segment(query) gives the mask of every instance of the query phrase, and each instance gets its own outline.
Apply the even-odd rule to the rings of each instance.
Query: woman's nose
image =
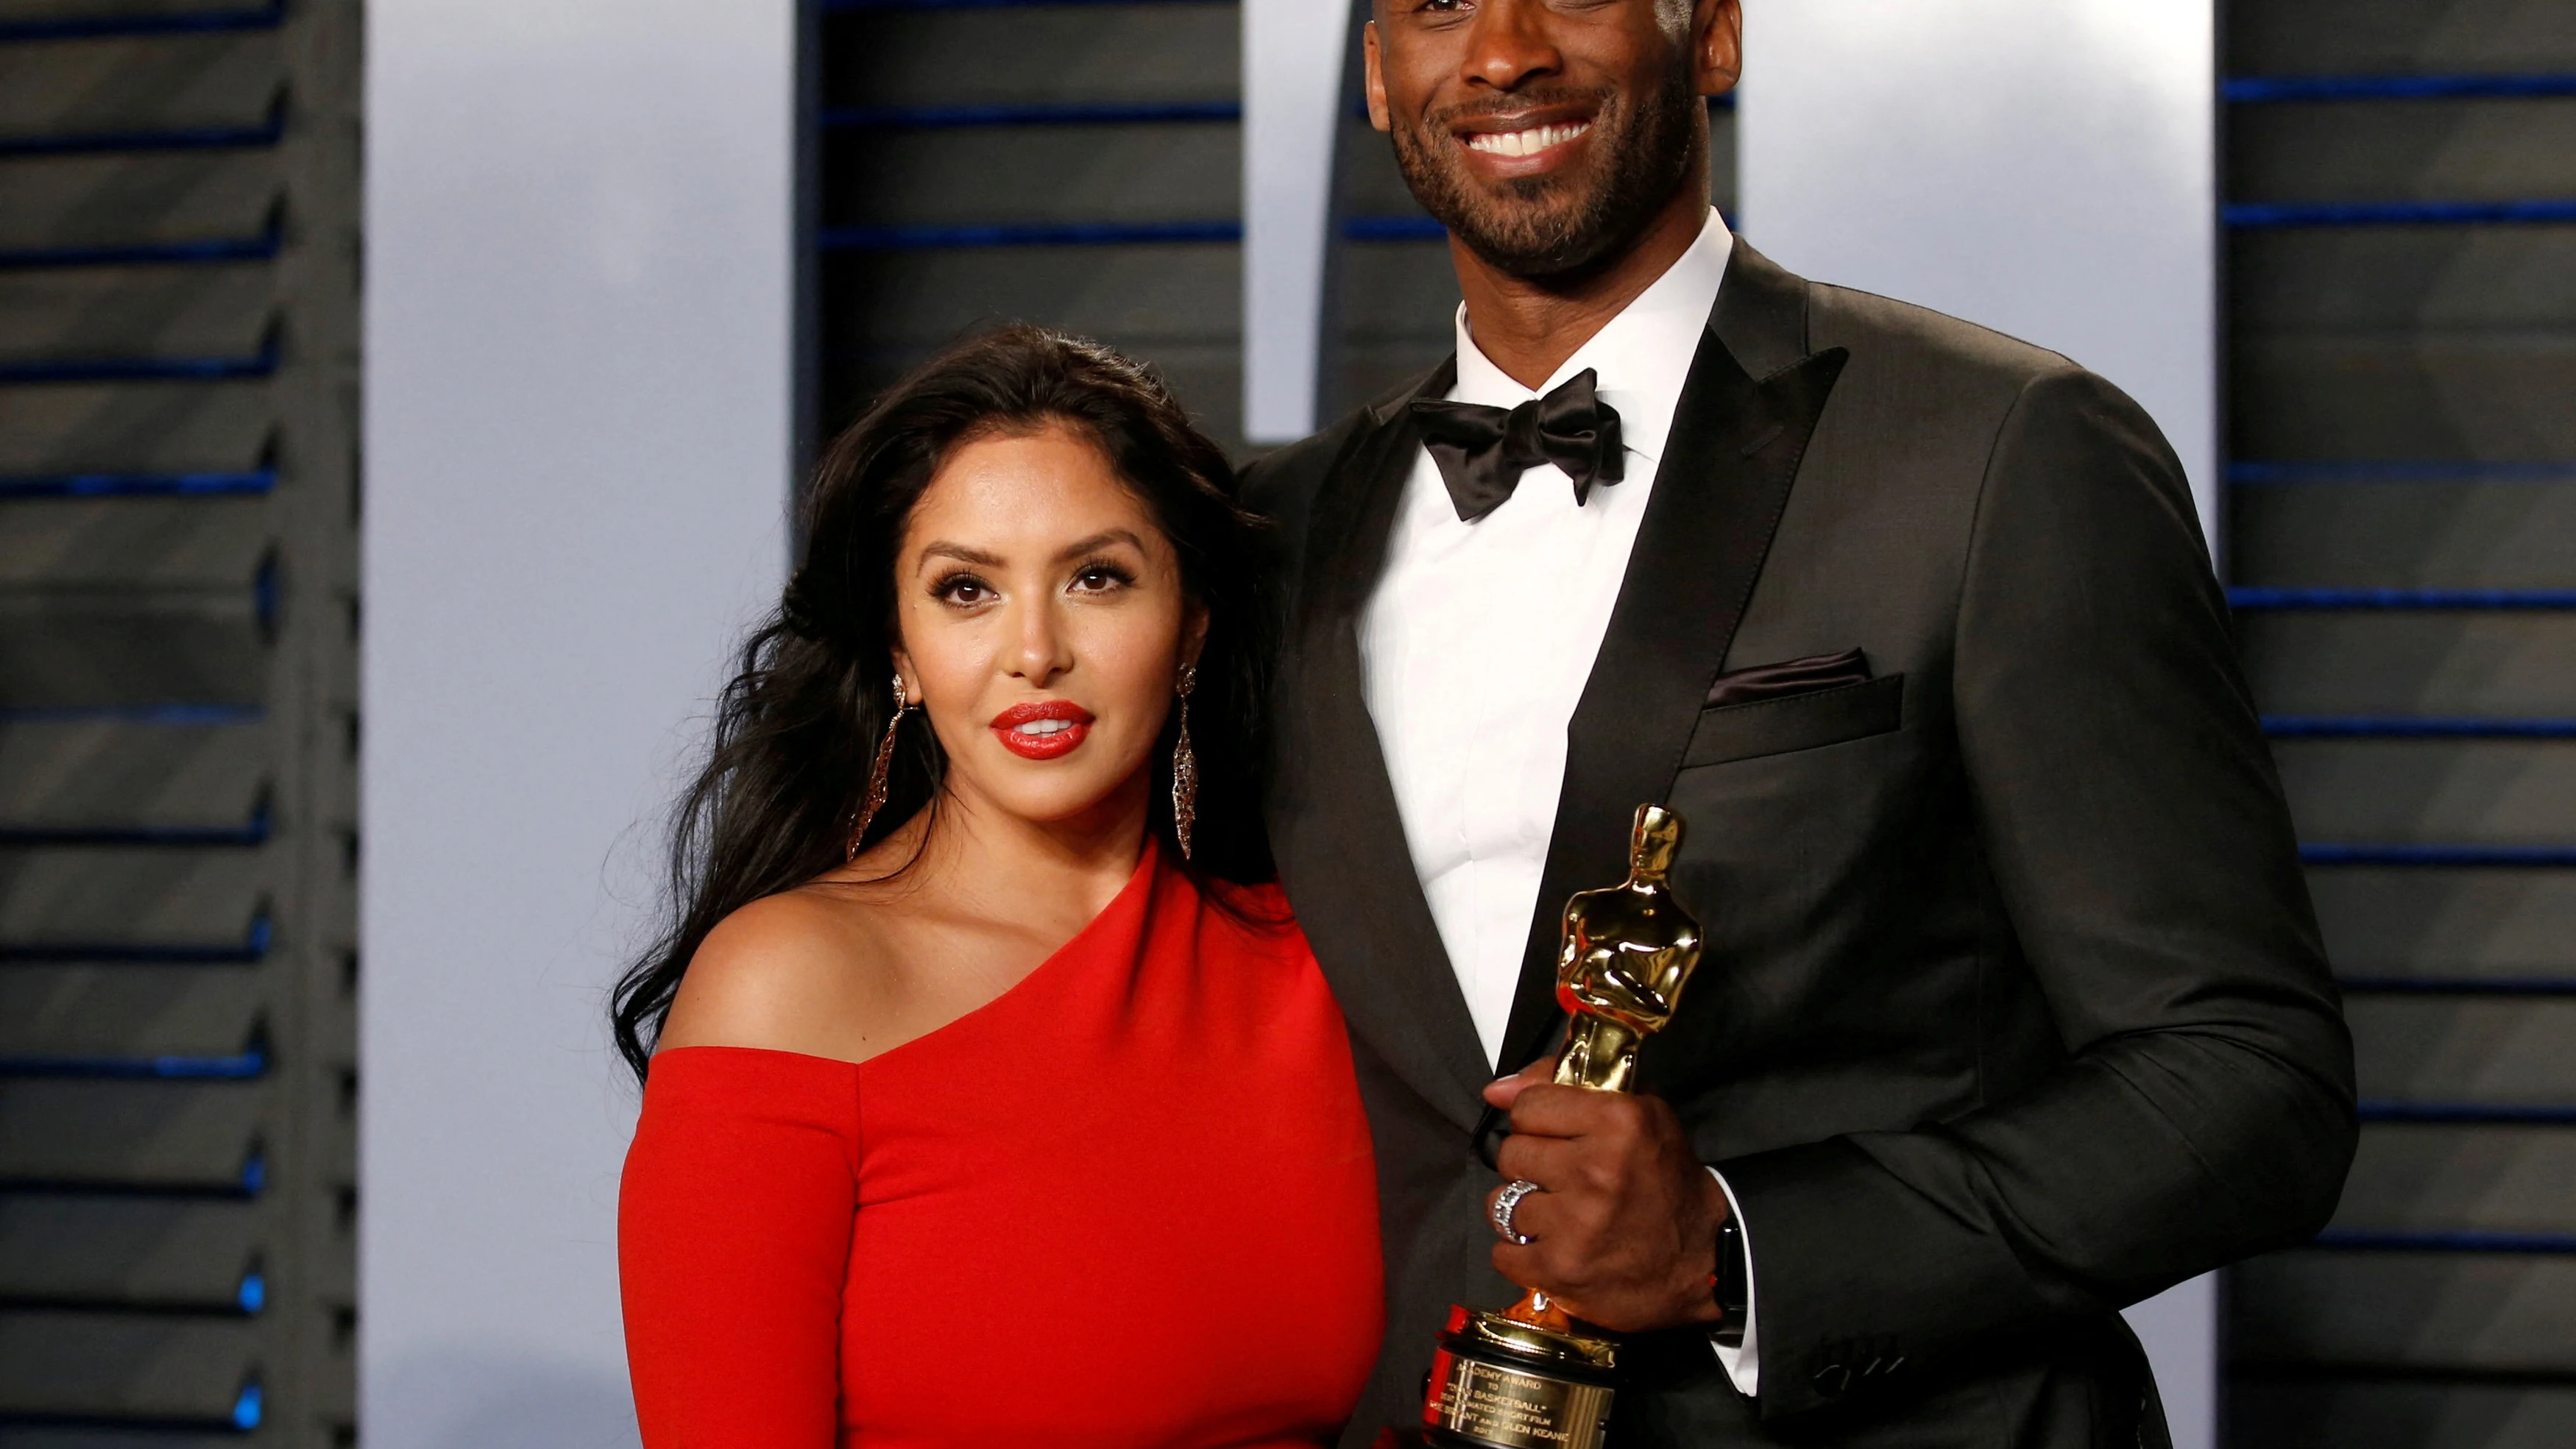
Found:
[[[1071,668],[1073,662],[1053,602],[1043,600],[1020,608],[1016,621],[1016,649],[1013,672],[1034,686],[1042,688]]]

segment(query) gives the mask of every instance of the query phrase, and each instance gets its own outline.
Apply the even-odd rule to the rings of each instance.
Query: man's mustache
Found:
[[[1513,115],[1548,106],[1593,103],[1605,114],[1616,106],[1620,93],[1612,87],[1588,88],[1558,86],[1528,89],[1487,100],[1451,106],[1425,115],[1417,129],[1447,131],[1459,120]]]

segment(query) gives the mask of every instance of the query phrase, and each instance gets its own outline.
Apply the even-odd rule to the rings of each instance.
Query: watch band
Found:
[[[1717,1231],[1716,1256],[1710,1289],[1722,1316],[1713,1337],[1728,1347],[1740,1347],[1750,1306],[1750,1281],[1740,1224],[1731,1214]]]

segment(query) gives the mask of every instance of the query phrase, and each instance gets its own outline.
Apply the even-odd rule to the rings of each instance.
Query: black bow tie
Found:
[[[1462,522],[1475,522],[1511,498],[1525,469],[1552,462],[1570,478],[1578,506],[1586,502],[1593,484],[1615,484],[1625,475],[1619,412],[1596,396],[1596,369],[1587,369],[1544,396],[1511,409],[1420,397],[1409,404]]]

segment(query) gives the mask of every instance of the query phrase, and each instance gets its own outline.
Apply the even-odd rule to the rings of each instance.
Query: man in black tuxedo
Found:
[[[1735,84],[1741,16],[1728,0],[1378,0],[1367,39],[1369,105],[1420,200],[1448,226],[1463,296],[1457,356],[1412,386],[1256,466],[1251,501],[1279,520],[1291,590],[1272,829],[1285,886],[1346,1009],[1376,1140],[1391,1302],[1384,1353],[1346,1445],[1417,1425],[1428,1352],[1451,1302],[1497,1308],[1532,1286],[1629,1339],[1612,1443],[2116,1446],[2165,1442],[2153,1381],[2117,1310],[2196,1273],[2312,1234],[2334,1204],[2356,1137],[2350,1051],[2287,820],[2180,466],[2137,406],[2064,358],[1920,309],[1795,278],[1732,237],[1708,206],[1706,97]],[[1655,800],[1689,823],[1674,887],[1705,928],[1706,956],[1671,1028],[1646,1045],[1635,1098],[1545,1086],[1558,912],[1571,892],[1620,879],[1632,808]],[[1488,1223],[1505,1179],[1519,1179],[1507,1225]]]

